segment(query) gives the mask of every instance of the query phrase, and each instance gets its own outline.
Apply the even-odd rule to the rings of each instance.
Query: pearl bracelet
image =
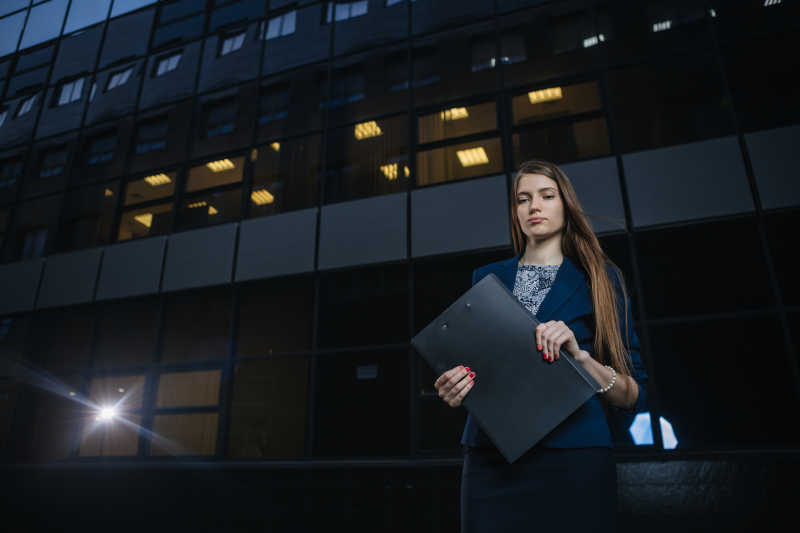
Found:
[[[613,367],[612,367],[608,365],[603,365],[607,368],[612,371],[612,379],[608,386],[597,391],[597,392],[601,393],[605,393],[609,391],[614,385],[616,381],[616,372]]]

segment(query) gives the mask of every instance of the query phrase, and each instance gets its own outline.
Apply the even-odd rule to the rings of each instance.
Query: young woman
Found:
[[[546,531],[549,526],[564,531],[614,531],[616,514],[616,470],[607,415],[631,414],[644,410],[647,375],[640,359],[638,338],[632,326],[629,299],[620,269],[607,257],[589,223],[568,177],[558,166],[545,161],[532,160],[521,165],[513,182],[510,210],[515,257],[483,266],[473,271],[472,284],[493,272],[542,323],[536,329],[537,348],[545,362],[553,363],[562,349],[592,375],[603,388],[517,461],[509,465],[469,413],[461,441],[465,451],[461,490],[461,532],[504,531]],[[443,373],[434,384],[441,398],[452,407],[458,407],[472,388],[480,386],[475,379],[480,369],[458,366]]]

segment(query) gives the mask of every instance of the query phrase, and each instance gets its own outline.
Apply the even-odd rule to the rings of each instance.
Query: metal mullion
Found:
[[[406,42],[406,48],[408,96],[408,106],[406,112],[408,124],[408,165],[410,172],[410,178],[406,185],[406,230],[407,240],[406,244],[408,301],[408,335],[409,339],[414,336],[415,313],[414,309],[416,284],[412,249],[413,229],[412,218],[413,214],[411,202],[412,192],[416,187],[417,163],[416,165],[417,122],[414,111],[415,102],[413,81],[414,77],[411,31],[412,18],[411,7],[411,2],[406,2],[407,29]],[[413,348],[409,345],[407,349],[409,375],[408,392],[409,425],[408,444],[409,456],[414,457],[418,455],[417,442],[419,434],[418,429],[418,400],[415,394],[419,371],[417,366]]]
[[[653,355],[652,345],[648,323],[643,287],[641,271],[638,260],[638,255],[633,228],[630,200],[627,189],[625,172],[621,153],[619,152],[617,138],[616,118],[608,104],[608,70],[598,80],[598,87],[602,104],[602,108],[605,112],[609,137],[611,152],[615,157],[618,170],[619,185],[626,223],[628,250],[631,256],[631,262],[633,273],[633,281],[639,313],[639,323],[644,325],[638,330],[638,336],[640,340],[640,357],[648,375],[647,396],[653,442],[655,449],[663,453],[663,438],[659,421],[661,412],[661,399],[656,386],[657,379],[654,370],[655,366],[650,359]],[[648,355],[647,359],[644,354]]]

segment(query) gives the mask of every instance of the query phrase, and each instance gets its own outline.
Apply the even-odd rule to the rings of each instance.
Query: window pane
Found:
[[[167,295],[166,330],[162,355],[162,362],[210,360],[225,358],[229,356],[230,320],[232,303],[231,286],[225,286]]]
[[[192,228],[203,227],[227,222],[238,221],[241,217],[242,192],[240,187],[231,190],[219,191],[192,196],[185,200],[178,219],[178,230],[181,231]]]
[[[557,122],[535,129],[531,127],[520,130],[512,136],[512,140],[516,165],[533,158],[552,161],[558,164],[583,159],[598,157],[610,153],[610,144],[605,118],[592,119],[573,122]]]
[[[554,86],[532,90],[512,98],[512,106],[515,125],[522,125],[544,120],[548,120],[601,109],[600,98],[596,81],[592,81],[578,84],[562,86]]]
[[[46,370],[57,373],[85,367],[88,363],[93,319],[93,312],[90,306],[74,306],[67,308],[63,308],[40,311],[35,315],[31,343],[31,359]]]
[[[172,203],[167,204],[160,204],[138,209],[134,209],[126,211],[122,214],[120,224],[117,240],[120,241],[148,236],[165,234],[170,231]]]
[[[653,351],[653,374],[658,377],[662,414],[672,425],[680,448],[690,449],[711,447],[732,448],[757,448],[767,446],[795,447],[800,441],[800,426],[792,422],[799,407],[784,344],[784,336],[777,318],[771,316],[742,319],[713,320],[677,325],[673,323],[651,327],[651,344]],[[771,368],[769,380],[752,379],[753,357],[768,353]],[[756,331],[758,335],[730,333]],[[750,272],[744,279],[752,280],[756,275]],[[731,395],[731,384],[735,384],[736,393]]]
[[[61,232],[57,249],[61,251],[81,249],[111,243],[111,227],[113,222],[114,210],[119,189],[119,182],[112,182],[104,185],[85,187],[68,192],[65,218],[60,228]]]
[[[762,255],[758,229],[752,218],[738,220],[706,223],[678,228],[637,233],[637,249],[648,317],[656,317],[750,310],[767,307],[774,304],[765,261]],[[682,249],[680,257],[673,252]]]
[[[469,106],[457,106],[448,108],[426,115],[418,117],[418,142],[424,143],[462,136],[489,130],[497,129],[496,110],[495,101]]]
[[[16,51],[18,41],[25,19],[26,12],[22,12],[2,19],[0,19],[0,57]]]
[[[319,388],[315,408],[318,421],[317,431],[313,453],[315,457],[360,456],[399,456],[408,454],[408,351],[404,350],[371,351],[360,353],[347,353],[318,357]]]
[[[293,277],[289,278],[274,278],[242,285],[239,292],[240,310],[237,355],[251,357],[311,350],[311,344],[313,313],[313,281],[306,277]]]
[[[399,343],[408,342],[408,264],[403,263],[366,267],[356,270],[348,270],[324,273],[321,280],[320,298],[319,347],[324,349],[342,346]]]
[[[240,182],[242,179],[242,173],[244,165],[244,156],[227,158],[207,162],[203,165],[191,168],[189,172],[186,188],[187,191],[194,191],[230,183]]]
[[[31,8],[24,35],[19,49],[24,49],[39,43],[58,37],[60,32],[67,6],[67,0],[52,0],[46,3],[40,4]]]
[[[404,114],[399,116],[385,119],[371,120],[330,131],[328,138],[328,157],[325,184],[325,202],[329,203],[385,194],[391,194],[407,190],[409,174],[408,165],[408,116]]]
[[[208,370],[207,371],[185,372],[165,373],[160,375],[159,380],[156,407],[173,407],[215,405],[219,403],[221,370]]]
[[[111,0],[72,0],[69,14],[64,31],[65,34],[81,29],[106,19]]]
[[[415,97],[415,103],[419,106],[444,102],[497,89],[497,73],[494,68],[497,64],[492,54],[487,58],[482,58],[479,65],[474,63],[473,51],[485,48],[495,51],[494,39],[495,31],[490,24],[480,24],[468,30],[458,30],[419,40],[413,44],[412,54]]]
[[[103,456],[135,456],[138,452],[139,431],[137,426],[141,426],[141,415],[125,415],[124,420],[116,419],[104,422],[98,422],[91,419],[85,428],[79,452],[80,456],[88,456],[92,457]]]
[[[218,418],[218,413],[194,413],[188,414],[155,415],[153,430],[158,437],[152,440],[150,453],[157,456],[162,455],[213,455],[216,449]]]
[[[4,0],[0,5],[0,16],[29,6],[30,0]]]
[[[264,360],[242,361],[236,365],[233,384],[228,455],[230,458],[295,459],[303,457],[305,453],[305,440],[308,412],[310,360],[306,357],[272,357]]]
[[[99,377],[90,380],[90,394],[89,399],[98,406],[115,406],[120,412],[142,408],[145,380],[144,375],[123,375],[121,376]]]
[[[319,203],[319,185],[321,138],[320,134],[308,137],[277,142],[258,148],[256,160],[253,165],[253,190],[251,196],[250,216],[255,217],[314,207]]]
[[[6,260],[11,261],[40,255],[33,254],[28,236],[36,232],[44,232],[43,241],[47,238],[48,233],[55,230],[58,220],[59,212],[63,195],[59,194],[20,204],[15,215],[14,225],[8,237],[10,241],[6,247]],[[39,251],[43,251],[46,243],[41,241]]]
[[[159,298],[156,296],[107,302],[103,304],[101,311],[98,315],[97,338],[93,362],[95,368],[106,369],[148,364],[153,361],[159,316]]]
[[[499,137],[449,146],[432,150],[417,152],[417,186],[423,186],[439,182],[457,180],[482,175],[502,172],[503,168],[501,145]]]
[[[76,421],[82,420],[86,413],[86,407],[68,397],[42,390],[37,388],[28,400],[32,411],[23,423],[26,428],[26,442],[24,446],[23,457],[24,462],[32,462],[41,463],[68,459],[73,449],[73,438],[76,428]],[[82,380],[76,375],[67,375],[56,379],[58,385],[67,391],[76,393],[81,390]]]
[[[114,0],[114,4],[112,8],[111,17],[114,17],[157,2],[154,0]]]
[[[694,141],[725,136],[734,133],[729,103],[724,97],[718,67],[712,58],[695,54],[692,58],[687,57],[621,70],[610,70],[608,98],[617,116],[616,122],[620,147],[623,152],[688,143]],[[684,95],[680,99],[674,95]]]
[[[124,205],[129,205],[133,204],[171,196],[174,192],[175,182],[177,173],[173,171],[169,172],[158,172],[130,182],[126,184],[126,190],[125,194]]]

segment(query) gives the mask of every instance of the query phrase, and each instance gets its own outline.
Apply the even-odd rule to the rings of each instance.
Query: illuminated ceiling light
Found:
[[[469,149],[457,151],[457,155],[462,166],[466,167],[489,163],[489,161],[486,153],[483,147],[478,147]]]
[[[210,215],[214,215],[218,213],[218,212],[213,206],[209,206],[208,209],[208,214]]]
[[[533,104],[562,99],[563,95],[561,87],[554,87],[528,92],[529,103]]]
[[[259,205],[271,204],[274,200],[274,196],[265,189],[259,189],[261,190],[256,190],[251,193],[251,199],[254,204]]]
[[[187,205],[187,208],[195,208],[202,207],[207,205],[207,202],[205,201],[201,201],[197,202],[191,203]]]
[[[113,419],[116,414],[114,407],[107,406],[101,408],[96,420],[105,421],[109,421]]]
[[[709,12],[712,18],[715,17],[716,17],[716,13],[714,9],[709,9]]]
[[[231,160],[226,158],[224,159],[210,162],[206,163],[207,168],[208,168],[213,172],[219,172],[235,168],[234,162],[229,161]]]
[[[655,32],[663,31],[668,30],[671,28],[671,20],[664,20],[666,21],[661,21],[654,24],[653,25],[652,31]]]
[[[70,391],[69,394],[69,396],[73,396],[72,397],[76,396],[76,393],[74,391]]]
[[[125,389],[121,387],[119,389],[118,387],[118,392],[123,393],[125,392]]]
[[[144,178],[145,181],[150,185],[154,187],[171,183],[171,178],[163,173],[158,173],[160,174],[151,175]]]
[[[270,145],[274,151],[279,152],[280,150],[280,143],[276,142],[274,142],[270,144]]]
[[[138,215],[134,216],[134,219],[148,228],[150,228],[152,223],[153,213],[145,213]]]
[[[763,7],[767,7],[775,5],[782,3],[782,0],[765,0],[763,6]]]
[[[441,111],[440,116],[441,120],[446,121],[456,120],[469,117],[468,112],[466,107],[460,107]]]
[[[392,163],[394,164],[382,165],[380,169],[387,179],[391,181],[397,179],[398,171],[398,167],[397,163]]]
[[[254,149],[251,149],[250,158],[251,161],[256,161],[258,158],[258,151],[256,148],[252,148]]]
[[[367,138],[379,136],[383,134],[383,132],[375,121],[370,121],[368,122],[360,123],[355,125],[355,139],[360,140]]]
[[[600,42],[604,42],[604,34],[600,34],[583,39],[583,47],[586,48],[597,45],[599,41]]]
[[[107,197],[113,196],[113,192],[108,188],[106,188],[104,192],[104,195]]]

